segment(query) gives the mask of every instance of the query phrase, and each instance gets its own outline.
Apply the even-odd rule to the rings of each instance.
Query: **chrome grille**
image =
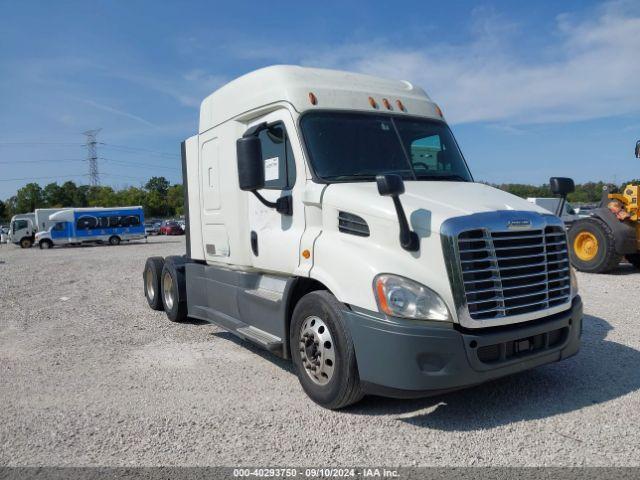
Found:
[[[516,231],[490,231],[481,228],[462,232],[457,237],[460,267],[468,311],[471,318],[475,320],[492,319],[533,312],[564,304],[570,300],[570,276],[566,234],[562,226],[547,226],[540,229]]]

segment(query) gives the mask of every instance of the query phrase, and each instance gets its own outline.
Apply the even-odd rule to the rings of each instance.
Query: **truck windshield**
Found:
[[[406,180],[430,180],[473,181],[469,171],[450,130],[444,122],[433,120],[378,114],[335,112],[313,112],[302,116],[301,127],[313,168],[317,176],[326,181],[348,181],[371,180],[377,175],[391,173],[400,175]]]

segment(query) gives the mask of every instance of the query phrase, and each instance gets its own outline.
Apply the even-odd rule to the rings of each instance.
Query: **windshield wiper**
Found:
[[[469,181],[469,179],[457,174],[443,175],[435,175],[421,174],[417,174],[417,179],[424,179],[440,181],[450,181],[448,180],[467,182]]]
[[[405,178],[405,175],[410,174],[410,171],[406,170],[386,171],[380,171],[376,170],[374,171],[367,171],[357,172],[349,174],[324,177],[328,180],[343,180],[352,178],[363,179],[369,178],[374,179],[377,175],[394,174],[399,175]]]

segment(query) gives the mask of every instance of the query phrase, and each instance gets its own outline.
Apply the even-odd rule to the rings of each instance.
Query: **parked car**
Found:
[[[149,223],[145,223],[145,234],[148,236],[155,235],[159,235],[159,231],[161,226],[160,222],[153,223],[151,222],[147,222]]]
[[[159,230],[159,235],[182,235],[185,233],[178,223],[171,221],[166,221],[168,222],[163,222]]]

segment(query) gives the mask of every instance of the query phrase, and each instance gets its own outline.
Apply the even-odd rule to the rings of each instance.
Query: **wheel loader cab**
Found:
[[[408,82],[338,71],[277,65],[252,72],[225,85],[201,102],[199,132],[182,143],[186,230],[186,256],[148,259],[143,274],[145,296],[151,308],[165,311],[170,320],[179,321],[191,317],[214,323],[243,339],[293,361],[302,389],[316,402],[328,408],[341,408],[369,393],[411,398],[471,385],[569,357],[578,351],[582,315],[577,286],[570,270],[565,230],[559,219],[537,205],[475,181],[440,109],[422,89]],[[562,194],[569,184],[560,178],[557,191]]]

